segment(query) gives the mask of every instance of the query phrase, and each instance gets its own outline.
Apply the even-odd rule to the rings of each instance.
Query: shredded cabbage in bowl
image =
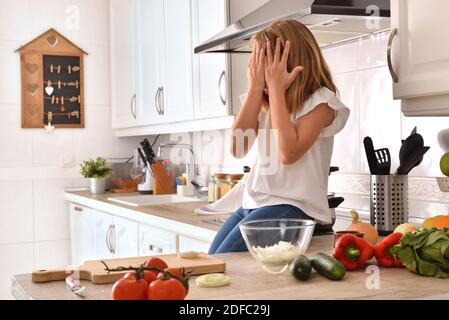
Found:
[[[300,255],[304,254],[304,250],[297,245],[295,245],[289,242],[282,241],[272,246],[261,247],[259,246],[253,246],[252,248],[254,253],[257,260],[265,264],[275,265],[279,265],[290,264],[294,259]]]

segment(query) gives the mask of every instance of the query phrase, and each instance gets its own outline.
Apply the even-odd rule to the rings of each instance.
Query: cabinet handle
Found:
[[[137,96],[135,95],[137,94],[134,94],[131,100],[131,107],[130,105],[131,112],[135,120],[136,119],[137,119],[136,101]]]
[[[160,95],[159,99],[160,97],[160,102],[161,116],[164,116],[165,114],[165,110],[164,93],[164,87],[161,87]]]
[[[227,101],[227,97],[223,97],[221,90],[221,86],[223,79],[226,79],[226,71],[223,71],[220,76],[218,84],[219,96],[221,101],[224,107],[225,106],[226,106]]]
[[[160,101],[159,98],[161,87],[159,87],[156,92],[155,97],[155,108],[159,116],[161,116],[161,112],[159,104]]]
[[[111,225],[110,241],[111,245],[111,253],[114,254],[116,253],[116,247],[115,230],[115,225]]]
[[[163,249],[150,244],[149,246],[149,250],[156,253],[163,253]]]
[[[79,207],[74,207],[74,211],[79,212],[83,212],[83,209]]]
[[[397,28],[393,28],[389,38],[387,49],[387,59],[389,71],[392,78],[395,83],[398,83],[399,81],[398,75],[397,74],[394,69],[392,62],[392,47],[393,41],[395,37],[398,33],[398,29]]]
[[[110,225],[106,233],[106,244],[108,249],[110,253],[112,253],[112,249],[110,241],[110,234],[112,229],[112,225]]]

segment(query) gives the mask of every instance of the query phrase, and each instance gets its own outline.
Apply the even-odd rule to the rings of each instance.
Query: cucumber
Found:
[[[326,254],[322,253],[317,253],[311,260],[312,267],[320,274],[328,279],[336,281],[340,280],[344,277],[346,272],[345,268],[341,262]]]
[[[312,267],[310,260],[306,257],[306,256],[302,255],[296,258],[292,263],[290,267],[290,272],[296,280],[305,281],[309,279],[311,275]]]

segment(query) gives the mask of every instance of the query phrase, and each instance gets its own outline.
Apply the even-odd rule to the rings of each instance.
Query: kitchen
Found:
[[[197,190],[187,182],[194,180],[215,196],[215,188],[209,189],[212,175],[225,172],[228,176],[215,176],[226,185],[229,175],[242,175],[244,166],[253,167],[258,152],[253,148],[243,159],[236,159],[230,154],[231,127],[242,106],[240,96],[247,91],[247,65],[251,53],[208,53],[195,51],[220,51],[222,46],[237,51],[251,51],[242,39],[216,44],[207,41],[235,22],[234,26],[251,27],[259,14],[268,19],[294,14],[310,20],[343,101],[351,111],[346,127],[335,138],[332,166],[339,167],[329,177],[329,192],[345,200],[336,207],[334,231],[346,230],[352,222],[352,211],[356,210],[363,221],[369,222],[371,215],[371,170],[365,154],[364,137],[371,137],[376,148],[388,147],[391,157],[391,175],[400,166],[399,155],[403,143],[415,128],[430,148],[419,166],[411,171],[408,180],[408,222],[420,226],[428,218],[449,213],[449,193],[441,191],[436,178],[443,178],[439,161],[449,149],[447,66],[447,45],[439,40],[449,25],[442,13],[448,5],[445,1],[365,1],[362,12],[375,17],[356,19],[364,28],[349,32],[341,22],[348,13],[336,12],[337,17],[320,19],[320,15],[333,14],[314,11],[326,10],[325,1],[280,1],[255,0],[249,1],[225,0],[158,1],[148,0],[0,0],[0,98],[2,147],[0,161],[0,255],[9,259],[0,263],[0,298],[78,299],[61,281],[37,285],[31,282],[30,275],[35,270],[58,269],[92,260],[139,257],[195,251],[207,252],[226,215],[197,215],[194,211],[207,205],[204,188]],[[80,106],[81,117],[78,126],[66,127],[58,125],[57,112],[40,117],[38,125],[24,123],[24,95],[31,90],[24,86],[21,58],[33,54],[33,46],[42,40],[49,53],[63,43],[85,62],[76,64],[84,81]],[[313,292],[313,281],[327,282],[314,275],[307,287],[311,294],[293,299],[335,298],[342,291],[349,300],[359,296],[401,299],[448,296],[444,280],[417,276],[404,269],[394,269],[382,278],[380,291],[365,289],[365,272],[356,273],[364,280],[359,283],[355,276],[329,286],[326,296],[320,291]],[[138,185],[128,180],[126,185],[108,183],[108,189],[154,190],[151,173],[143,163],[149,158],[170,160],[162,172],[163,180],[173,182],[159,186],[171,188],[177,177],[179,196],[124,195],[118,194],[91,195],[90,181],[81,175],[79,165],[98,156],[112,164],[113,177],[134,179],[144,172],[147,180]],[[271,299],[274,293],[262,286],[236,295],[232,286],[245,278],[245,270],[237,270],[241,263],[261,269],[247,252],[222,256],[232,284],[215,293],[196,287],[192,280],[189,299],[228,299],[230,294],[238,299]],[[332,250],[332,235],[312,238],[308,251]],[[26,99],[34,99],[59,86],[56,70],[48,81],[37,87],[43,92]],[[274,279],[285,281],[285,291],[279,292],[279,299],[287,298],[291,289],[301,285],[292,281],[287,272]],[[419,279],[426,290],[397,293],[397,286]],[[143,152],[143,162],[137,150],[146,138],[154,153],[154,158]],[[82,281],[87,293],[96,292],[95,285]],[[109,299],[110,291],[99,299]],[[76,73],[69,62],[67,68]]]

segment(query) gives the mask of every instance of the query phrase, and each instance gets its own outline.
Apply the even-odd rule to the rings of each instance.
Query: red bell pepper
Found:
[[[382,267],[403,267],[403,265],[399,258],[393,255],[392,250],[395,245],[399,244],[403,234],[398,232],[389,235],[380,242],[374,247],[374,254],[378,263]]]
[[[372,258],[374,254],[372,245],[364,239],[356,236],[352,234],[345,234],[338,240],[334,249],[333,256],[343,264],[346,270],[351,271],[356,270],[364,266],[366,262]]]

